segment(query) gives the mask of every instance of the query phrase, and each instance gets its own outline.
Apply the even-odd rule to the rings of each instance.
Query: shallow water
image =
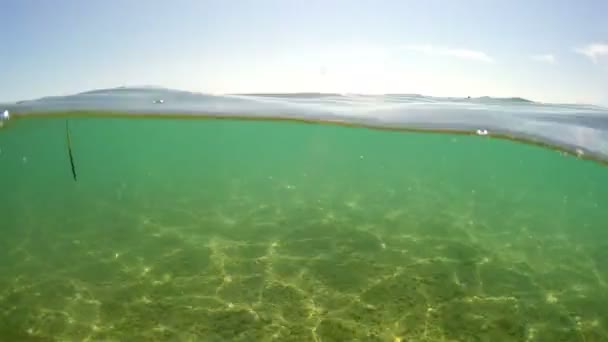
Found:
[[[608,171],[607,167],[540,147],[479,136],[395,132],[328,125],[273,121],[145,119],[78,117],[68,119],[78,182],[73,181],[66,146],[65,118],[20,117],[0,131],[0,340],[15,341],[93,340],[114,341],[354,341],[602,341],[608,339]]]

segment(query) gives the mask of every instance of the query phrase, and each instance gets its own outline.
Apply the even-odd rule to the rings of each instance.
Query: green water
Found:
[[[534,146],[482,137],[393,132],[300,123],[196,120],[71,119],[70,130],[78,181],[72,179],[66,146],[65,119],[18,119],[0,131],[0,341],[546,341],[608,341],[608,168]]]

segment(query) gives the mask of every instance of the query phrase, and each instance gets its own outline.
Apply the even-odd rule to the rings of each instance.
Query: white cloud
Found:
[[[535,55],[531,56],[531,59],[536,60],[534,61],[542,62],[550,64],[555,64],[558,62],[557,61],[554,55],[550,54],[542,54],[540,55]]]
[[[594,63],[598,63],[599,58],[603,57],[608,58],[608,44],[604,43],[594,43],[586,46],[582,48],[576,48],[575,51],[586,56],[591,59]]]
[[[411,51],[433,55],[440,55],[472,60],[490,63],[495,62],[492,58],[485,53],[481,51],[472,50],[468,49],[458,48],[436,47],[431,45],[413,45],[404,47],[404,49]]]

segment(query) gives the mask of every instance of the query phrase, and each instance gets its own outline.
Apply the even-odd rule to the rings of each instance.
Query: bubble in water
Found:
[[[578,148],[577,147],[576,152],[577,157],[582,157],[584,155],[584,151],[582,149]]]

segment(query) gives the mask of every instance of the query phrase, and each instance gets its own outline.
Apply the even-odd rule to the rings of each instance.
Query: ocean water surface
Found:
[[[0,341],[552,341],[608,341],[608,137],[608,110],[592,106],[542,104],[521,99],[435,98],[413,95],[378,96],[323,94],[206,95],[156,88],[120,88],[0,105],[0,217]]]

